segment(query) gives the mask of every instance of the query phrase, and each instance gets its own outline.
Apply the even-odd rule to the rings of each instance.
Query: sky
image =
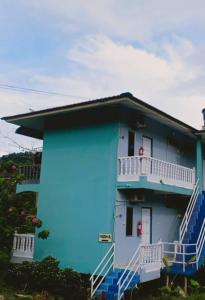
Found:
[[[0,17],[0,117],[88,100],[130,92],[138,98],[156,107],[193,126],[200,129],[203,121],[201,111],[205,106],[205,2],[201,0],[174,0],[170,1],[158,0],[86,0],[1,0]],[[31,149],[41,146],[42,142],[15,134],[16,127],[0,120],[0,155],[19,151],[24,148]],[[15,91],[3,88],[3,84],[64,94],[68,96]]]

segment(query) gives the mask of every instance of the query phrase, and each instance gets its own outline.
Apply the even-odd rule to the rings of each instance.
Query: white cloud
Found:
[[[51,17],[58,17],[58,23],[56,20],[56,25],[61,26],[65,29],[82,32],[86,30],[93,33],[102,33],[108,35],[122,37],[126,39],[132,39],[138,41],[148,41],[154,36],[169,32],[175,32],[180,29],[202,26],[205,24],[204,13],[205,4],[203,0],[198,0],[194,1],[188,0],[174,0],[170,1],[158,0],[145,0],[143,1],[129,0],[129,2],[122,0],[104,0],[100,1],[90,0],[85,1],[81,0],[70,1],[64,0],[54,0],[30,1],[22,0],[26,5],[33,6],[38,12],[51,13]]]
[[[91,36],[77,43],[68,53],[68,58],[79,65],[79,78],[75,78],[79,86],[91,86],[95,87],[95,91],[89,91],[100,96],[108,95],[125,91],[129,91],[138,97],[146,100],[169,113],[180,116],[182,120],[198,127],[201,125],[201,118],[200,111],[204,104],[205,92],[205,88],[202,86],[200,92],[194,89],[195,81],[200,79],[204,74],[203,67],[189,62],[190,58],[196,54],[197,50],[191,42],[178,37],[174,39],[174,43],[164,44],[161,47],[162,55],[140,48],[121,43],[116,43],[107,37],[106,36]],[[193,119],[193,111],[198,112]],[[183,114],[180,114],[180,107],[181,107]]]
[[[169,88],[174,88],[179,80],[182,82],[186,82],[195,79],[201,72],[200,68],[196,66],[189,66],[185,60],[187,58],[193,53],[194,48],[190,41],[182,40],[178,40],[178,44],[173,46],[172,44],[163,45],[165,57],[157,55],[153,52],[135,47],[128,44],[116,43],[110,39],[104,36],[90,36],[75,45],[68,53],[68,58],[83,66],[87,67],[86,71],[99,72],[99,77],[103,72],[104,76],[112,77],[112,84],[117,77],[117,86],[122,88],[127,87],[132,89],[145,91],[144,87],[145,83],[149,82],[149,89],[150,89],[156,92],[165,90]]]

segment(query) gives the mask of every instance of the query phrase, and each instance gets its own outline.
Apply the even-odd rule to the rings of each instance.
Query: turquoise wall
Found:
[[[114,208],[116,189],[118,129],[118,123],[110,123],[92,126],[54,131],[46,131],[44,137],[44,147],[42,163],[40,191],[39,198],[38,215],[43,221],[43,228],[49,229],[50,233],[50,237],[46,240],[42,240],[36,239],[35,254],[35,259],[41,259],[46,256],[51,255],[59,259],[62,267],[71,267],[77,271],[89,273],[93,271],[110,245],[98,242],[98,233],[113,233],[114,225]]]

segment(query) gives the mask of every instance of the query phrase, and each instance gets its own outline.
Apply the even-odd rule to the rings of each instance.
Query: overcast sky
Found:
[[[16,92],[0,88],[0,116],[9,115],[26,112],[30,109],[36,110],[101,97],[109,96],[128,91],[143,100],[195,127],[200,128],[202,124],[202,116],[201,111],[205,104],[205,2],[201,0],[176,0],[169,1],[161,0],[86,0],[0,0],[0,84],[6,84],[73,95],[79,97],[49,96],[38,94]],[[0,126],[0,155],[20,150],[16,143],[29,148],[41,145],[37,141],[14,134],[16,128],[1,121]]]

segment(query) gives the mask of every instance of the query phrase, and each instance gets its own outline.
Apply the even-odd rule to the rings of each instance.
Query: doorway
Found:
[[[144,156],[151,157],[152,157],[152,138],[145,136],[143,136],[142,144],[144,151]]]
[[[143,207],[141,208],[142,218],[142,233],[141,242],[144,244],[150,244],[152,241],[152,235],[151,231],[152,225],[152,209],[149,207]]]

